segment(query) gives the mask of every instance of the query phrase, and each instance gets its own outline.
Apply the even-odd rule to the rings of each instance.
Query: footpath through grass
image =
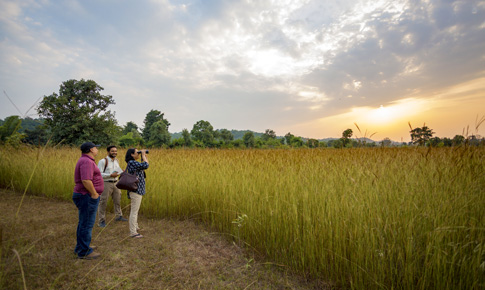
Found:
[[[97,246],[102,258],[90,261],[77,259],[73,251],[76,239],[77,209],[73,203],[59,200],[27,195],[23,201],[19,216],[14,217],[22,198],[22,194],[0,188],[0,289],[331,289],[331,286],[320,281],[307,281],[303,277],[293,274],[285,267],[266,262],[231,242],[223,236],[191,221],[178,221],[162,219],[147,219],[140,215],[139,222],[144,239],[129,239],[128,223],[111,221],[105,229],[94,226],[92,244]],[[115,216],[109,212],[106,219],[111,220]],[[124,215],[129,216],[129,208],[124,210]]]

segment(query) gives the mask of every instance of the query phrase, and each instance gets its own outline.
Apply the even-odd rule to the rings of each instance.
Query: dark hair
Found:
[[[107,152],[111,152],[109,151],[113,148],[117,148],[115,145],[111,145],[107,147]]]
[[[130,160],[134,160],[133,156],[131,155],[135,153],[135,148],[131,148],[127,150],[125,157],[125,161],[127,164]]]

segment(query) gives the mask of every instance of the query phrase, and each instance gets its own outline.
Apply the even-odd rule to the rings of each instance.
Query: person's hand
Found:
[[[96,192],[94,193],[96,194],[92,194],[91,197],[93,199],[98,199],[100,195]]]
[[[112,177],[116,177],[120,175],[118,172],[114,172],[109,176]]]

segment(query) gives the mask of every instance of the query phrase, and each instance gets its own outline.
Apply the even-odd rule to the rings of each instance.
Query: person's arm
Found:
[[[120,172],[114,173],[105,173],[104,170],[106,161],[107,162],[109,163],[110,162],[105,160],[108,160],[105,158],[106,159],[101,159],[98,163],[98,167],[100,171],[103,178],[104,179],[106,179],[119,176],[120,174]],[[109,168],[109,164],[108,165],[106,168]]]
[[[85,188],[89,191],[91,198],[96,199],[100,196],[99,195],[96,191],[94,186],[92,182],[92,180],[82,180],[82,182]]]

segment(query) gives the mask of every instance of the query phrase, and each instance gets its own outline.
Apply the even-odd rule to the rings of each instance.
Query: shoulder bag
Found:
[[[120,174],[120,176],[119,180],[116,184],[116,187],[120,189],[136,192],[138,188],[138,184],[139,182],[138,178],[135,174],[131,174],[126,170]]]

